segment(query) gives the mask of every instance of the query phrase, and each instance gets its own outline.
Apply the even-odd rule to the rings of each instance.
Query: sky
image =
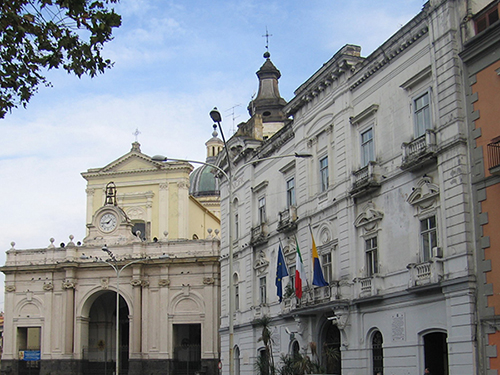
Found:
[[[266,50],[266,33],[270,35],[268,45],[272,61],[282,74],[279,84],[281,96],[287,101],[293,98],[294,91],[338,51],[345,44],[359,45],[363,56],[367,56],[406,23],[422,10],[424,0],[285,0],[122,0],[113,7],[122,17],[122,26],[114,32],[114,40],[104,47],[103,55],[115,62],[113,68],[94,78],[78,78],[61,71],[51,71],[46,74],[53,87],[42,87],[26,108],[13,109],[0,123],[0,265],[5,264],[5,253],[15,241],[15,249],[46,248],[54,237],[56,245],[68,242],[71,234],[80,242],[85,236],[86,183],[80,174],[90,168],[103,167],[130,151],[136,129],[140,132],[137,136],[142,152],[150,156],[161,154],[174,158],[185,158],[204,161],[206,156],[205,144],[213,131],[209,113],[214,106],[218,107],[223,117],[223,127],[226,138],[230,137],[239,123],[248,119],[247,105],[259,87],[256,72],[264,62],[263,54]],[[0,310],[3,310],[3,294],[0,290]]]

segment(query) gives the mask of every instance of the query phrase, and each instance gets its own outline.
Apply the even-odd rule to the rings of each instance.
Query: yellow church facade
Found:
[[[139,142],[134,142],[130,151],[104,167],[90,169],[81,174],[87,182],[86,237],[79,242],[71,236],[70,243],[34,249],[16,249],[14,242],[7,254],[5,265],[0,268],[5,275],[5,305],[4,344],[0,371],[7,374],[54,375],[126,374],[130,375],[189,374],[217,374],[220,357],[219,327],[220,323],[220,227],[217,182],[212,174],[212,181],[200,183],[198,175],[207,176],[206,170],[193,174],[194,166],[187,162],[157,162],[141,152]],[[207,162],[213,150],[207,142]]]

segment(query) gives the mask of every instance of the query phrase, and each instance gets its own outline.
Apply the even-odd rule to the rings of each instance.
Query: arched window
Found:
[[[372,337],[372,359],[373,373],[374,375],[383,374],[383,349],[382,345],[383,343],[383,339],[382,335],[380,331],[376,331]]]
[[[240,375],[240,351],[238,346],[235,346],[234,351],[234,374],[236,375]]]

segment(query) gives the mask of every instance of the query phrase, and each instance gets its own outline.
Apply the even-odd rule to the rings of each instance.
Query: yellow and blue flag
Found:
[[[315,243],[313,235],[311,230],[312,243],[312,247],[313,269],[313,280],[312,284],[316,286],[327,286],[328,284],[324,278],[324,277],[321,266],[320,261]]]

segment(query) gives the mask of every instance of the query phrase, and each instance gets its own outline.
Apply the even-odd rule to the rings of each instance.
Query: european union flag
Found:
[[[279,297],[279,301],[281,304],[283,294],[282,285],[282,278],[288,276],[288,273],[281,246],[280,244],[279,248],[277,265],[276,278],[277,296]]]

